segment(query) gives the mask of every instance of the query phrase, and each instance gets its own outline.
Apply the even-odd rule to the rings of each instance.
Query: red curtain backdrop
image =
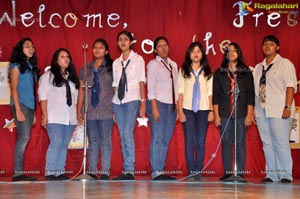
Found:
[[[275,34],[280,40],[280,54],[294,62],[299,80],[300,52],[299,43],[300,27],[299,0],[279,0],[275,2],[271,0],[254,0],[247,2],[229,0],[225,1],[213,0],[162,0],[116,0],[112,1],[108,0],[62,0],[58,2],[47,0],[0,0],[0,44],[3,53],[0,61],[8,61],[13,47],[22,37],[30,37],[34,42],[38,57],[38,65],[42,70],[49,64],[55,50],[61,46],[69,49],[73,58],[78,72],[83,64],[83,56],[82,43],[88,43],[87,58],[91,60],[91,47],[94,40],[99,37],[106,39],[110,46],[110,53],[113,58],[118,57],[120,53],[117,48],[116,43],[117,33],[124,29],[133,32],[135,40],[134,50],[143,56],[146,62],[153,58],[151,43],[157,36],[165,36],[169,39],[170,47],[170,57],[177,62],[179,66],[182,64],[186,49],[193,39],[202,43],[207,50],[209,62],[214,70],[220,66],[224,45],[230,41],[237,42],[241,47],[248,66],[254,66],[263,59],[261,48],[261,42],[263,37],[268,34]],[[36,113],[37,122],[33,129],[30,141],[27,147],[25,161],[25,171],[39,175],[44,175],[45,156],[49,141],[46,131],[41,126],[41,112],[39,106]],[[245,176],[262,177],[265,163],[262,148],[262,144],[255,126],[251,126],[247,133],[247,157],[245,170],[250,172]],[[181,125],[178,121],[170,144],[165,169],[172,174],[185,175],[186,171],[183,130]],[[206,169],[208,176],[222,176],[221,150],[216,151],[220,138],[219,130],[210,123],[207,136],[205,163],[209,163]],[[149,127],[136,127],[135,132],[136,156],[136,167],[137,173],[145,174],[151,172],[149,160],[149,148],[151,133]],[[12,174],[13,166],[13,153],[16,140],[16,129],[11,132],[6,128],[0,128],[0,175],[8,176]],[[111,136],[113,141],[112,166],[111,172],[114,176],[122,171],[122,156],[119,133],[115,125]],[[83,155],[82,150],[68,150],[67,170],[74,174],[78,171],[81,165]],[[294,163],[293,177],[300,178],[300,154],[299,150],[292,150]],[[13,118],[8,105],[0,105],[0,127],[4,126],[5,118],[9,119]],[[242,17],[246,7],[246,2],[251,12]],[[295,96],[297,105],[300,105],[299,96]],[[240,10],[239,4],[244,9]]]

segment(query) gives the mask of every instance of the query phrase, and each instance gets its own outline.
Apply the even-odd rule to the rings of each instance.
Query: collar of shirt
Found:
[[[87,71],[92,73],[93,72],[95,71],[94,66],[95,61],[94,60],[90,62],[87,64]],[[103,66],[101,65],[106,66],[106,62],[105,58],[102,64],[101,64],[98,69],[100,68],[100,66]]]
[[[31,69],[33,69],[33,66],[28,60],[27,64],[28,62],[28,67]]]
[[[173,70],[174,66],[176,69],[176,64],[175,66],[176,62],[175,64],[168,56],[167,61],[169,63],[167,63],[163,60],[165,59],[163,59],[159,56],[157,55],[155,59],[159,62],[161,63],[162,60],[165,64],[166,63],[166,64],[169,68],[170,65],[172,68],[172,72]]]
[[[194,70],[195,74],[197,75],[202,68],[202,66],[200,67],[196,70]],[[190,75],[193,76],[193,74],[194,73],[190,72]],[[203,73],[203,70],[200,75],[201,77]],[[192,70],[193,70],[193,69],[192,68]]]
[[[65,73],[65,76],[63,73],[62,75],[64,79],[68,80],[69,74],[67,70]]]
[[[118,59],[119,62],[124,61],[126,64],[129,59],[132,60],[135,55],[137,55],[137,53],[132,50],[131,50],[129,55],[127,59],[125,60],[123,60],[122,55],[122,53]]]
[[[164,59],[157,55],[156,54],[156,58],[155,59],[160,62],[163,61],[168,65],[171,63],[171,60],[168,56],[167,60],[167,64],[164,60]]]
[[[264,66],[264,70],[268,69],[267,68],[267,66],[268,66],[273,63],[273,64],[277,62],[279,62],[277,61],[281,59],[281,56],[278,54],[277,54],[274,59],[273,59],[271,63],[267,64],[266,62],[266,58],[263,60],[262,65]]]

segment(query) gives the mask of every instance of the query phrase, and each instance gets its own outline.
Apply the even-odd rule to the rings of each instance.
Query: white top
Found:
[[[155,99],[159,101],[164,103],[171,104],[173,103],[172,92],[172,81],[171,77],[170,72],[160,60],[164,60],[160,57],[156,55],[156,58],[150,61],[147,66],[147,79],[148,99],[150,100]],[[172,68],[172,72],[174,85],[175,97],[175,104],[178,99],[178,70],[176,62],[172,61],[169,57],[168,59],[168,63],[166,63],[166,64],[170,70],[170,65]]]
[[[282,118],[282,114],[285,104],[287,87],[293,87],[296,94],[297,90],[297,83],[295,69],[293,63],[287,59],[281,57],[278,53],[272,62],[273,64],[271,69],[266,72],[266,101],[265,105],[266,117],[278,118]],[[264,66],[264,69],[267,69],[266,58],[261,63],[257,64],[253,72],[255,91],[255,111],[256,117],[263,117],[263,109],[260,105],[259,98],[259,81],[261,77],[262,73],[262,66]],[[293,118],[295,109],[294,101],[293,99],[291,116]]]
[[[53,85],[53,80],[54,76],[49,69],[41,77],[39,81],[38,96],[40,101],[43,100],[47,100],[48,123],[54,123],[68,125],[70,124],[75,125],[77,124],[77,120],[76,107],[77,101],[78,91],[75,87],[75,85],[73,82],[69,81],[71,91],[72,103],[70,107],[66,104],[66,86],[64,85],[61,87],[57,87]]]
[[[122,65],[121,61],[123,61],[125,67],[129,59],[131,61],[130,62],[126,69],[127,84],[128,90],[129,91],[125,91],[125,95],[121,103],[125,103],[137,100],[140,100],[140,88],[139,83],[142,82],[146,82],[145,71],[145,63],[143,58],[132,50],[131,50],[130,54],[127,60],[123,60],[122,55],[113,62],[113,82],[111,86],[116,87],[114,96],[113,97],[112,102],[115,104],[121,104],[119,99],[118,96],[118,87],[122,72]]]
[[[193,89],[195,78],[193,74],[191,72],[190,77],[191,78],[184,78],[181,68],[180,68],[179,72],[178,83],[179,88],[178,90],[179,94],[183,94],[183,108],[188,110],[192,110]],[[209,96],[212,96],[212,87],[213,77],[207,80],[207,77],[204,76],[204,71],[202,71],[198,81],[199,81],[200,87],[200,97],[201,95],[200,101],[200,105],[199,110],[209,110]],[[196,73],[197,75],[200,70],[200,67],[195,73]]]

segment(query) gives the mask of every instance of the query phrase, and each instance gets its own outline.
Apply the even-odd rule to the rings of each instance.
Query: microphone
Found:
[[[224,47],[225,54],[226,53],[230,52],[229,51],[229,45],[227,43]]]

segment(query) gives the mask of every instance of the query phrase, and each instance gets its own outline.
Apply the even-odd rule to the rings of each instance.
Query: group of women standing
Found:
[[[260,135],[263,143],[266,160],[266,177],[263,182],[280,181],[284,183],[292,182],[292,161],[289,149],[288,137],[294,108],[293,95],[296,90],[296,76],[293,64],[279,55],[279,41],[274,35],[268,35],[263,39],[262,46],[265,57],[264,61],[256,66],[253,74],[245,63],[241,48],[237,43],[230,43],[224,55],[220,68],[213,73],[202,45],[199,41],[191,43],[187,49],[182,67],[178,70],[177,63],[169,58],[169,43],[166,37],[156,37],[153,45],[155,56],[146,67],[144,59],[132,50],[133,38],[131,33],[125,30],[117,34],[117,44],[122,53],[114,62],[110,57],[108,44],[103,38],[96,39],[93,44],[93,60],[87,64],[86,70],[81,69],[78,79],[71,55],[67,49],[61,48],[54,53],[50,69],[39,78],[38,94],[42,112],[42,125],[46,128],[50,141],[46,157],[45,180],[69,180],[65,172],[67,146],[75,125],[84,121],[85,80],[91,87],[87,93],[86,121],[89,144],[88,157],[89,163],[88,174],[94,179],[98,179],[98,155],[101,150],[101,161],[100,180],[109,180],[110,174],[112,145],[111,138],[113,123],[115,121],[119,130],[123,155],[123,173],[113,180],[135,180],[135,157],[134,130],[137,116],[143,117],[147,114],[150,120],[151,130],[150,159],[152,180],[175,180],[164,169],[169,144],[173,134],[176,118],[182,122],[184,130],[186,161],[189,175],[194,175],[194,180],[200,179],[204,168],[205,142],[209,122],[213,121],[220,128],[222,137],[222,156],[225,175],[219,180],[226,180],[236,173],[243,178],[246,156],[246,127],[251,125],[254,118],[254,105]],[[24,174],[24,152],[29,139],[32,126],[35,122],[35,84],[38,80],[39,73],[35,51],[32,41],[28,38],[23,38],[14,48],[10,61],[10,76],[12,96],[11,107],[16,123],[18,135],[14,157],[14,172],[13,181],[36,180]],[[232,169],[232,148],[236,138],[237,144],[237,168]],[[147,70],[147,83],[148,97],[146,97],[146,80],[145,67]],[[238,130],[235,138],[234,126]],[[236,114],[233,114],[236,107]]]

